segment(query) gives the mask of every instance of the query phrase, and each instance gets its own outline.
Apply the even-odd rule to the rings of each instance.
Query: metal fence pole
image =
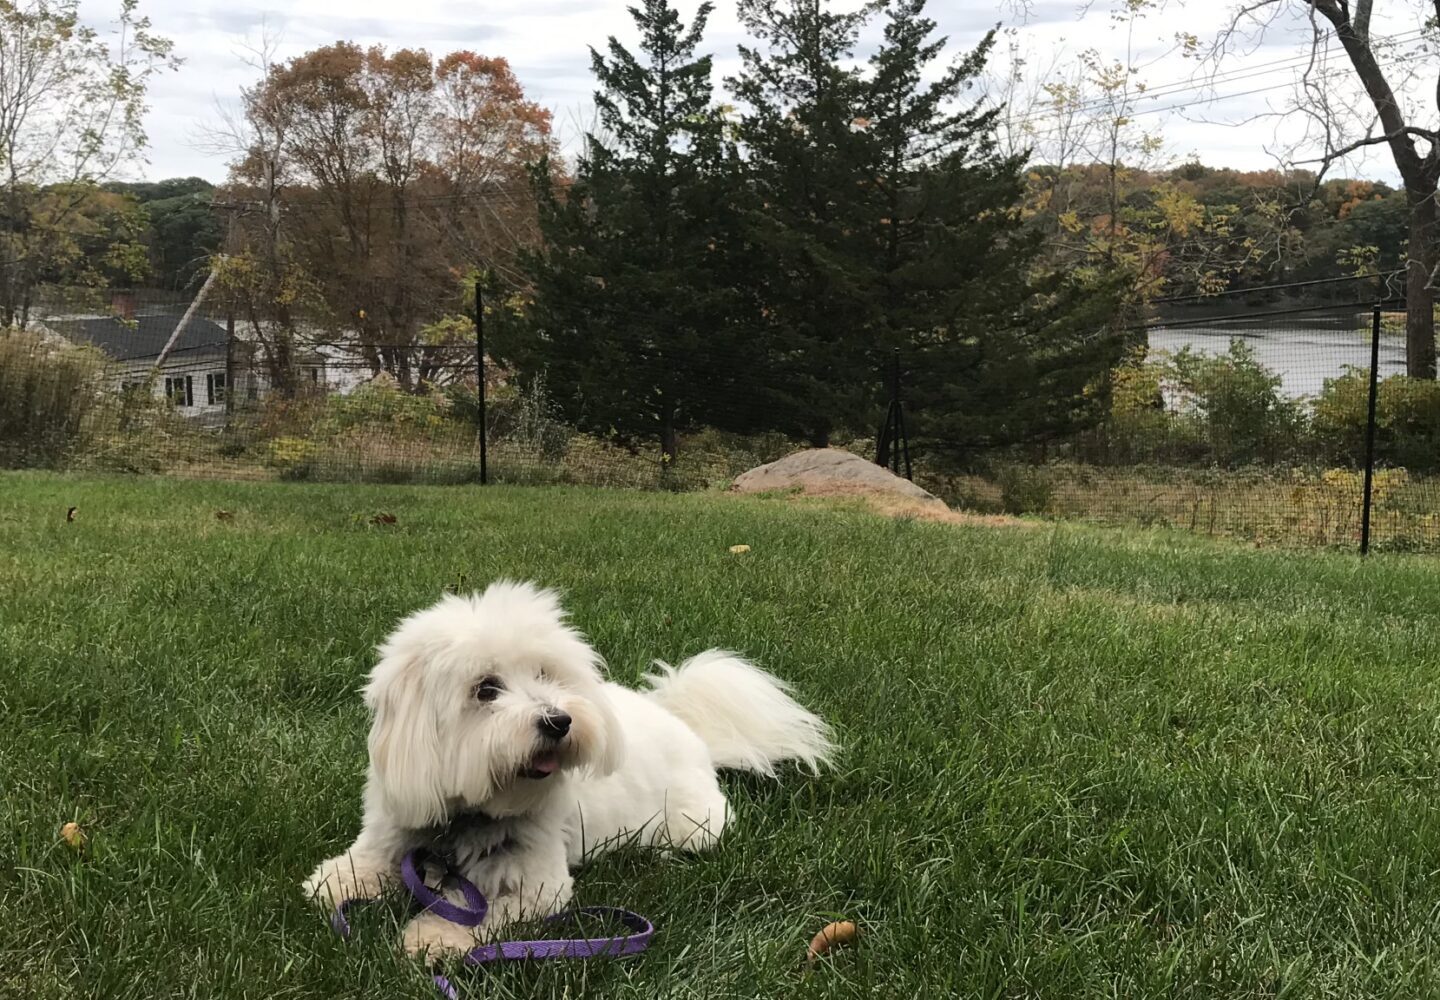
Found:
[[[1366,429],[1364,478],[1360,553],[1363,557],[1368,554],[1370,543],[1374,457],[1378,387],[1378,372],[1379,352],[1382,318],[1381,306],[1377,303],[1373,308],[1372,317],[1371,355],[1370,364],[1368,409]]]
[[[896,464],[895,471],[898,476],[902,450],[906,478],[913,481],[913,473],[908,438],[908,431],[905,425],[902,395],[902,374],[900,348],[894,350],[894,400],[896,427]]]
[[[475,284],[475,311],[474,316],[476,351],[477,397],[479,452],[479,466],[480,484],[488,484],[486,398],[484,345],[483,332],[483,304],[482,279],[477,277]]]
[[[875,463],[883,468],[891,464],[890,450],[893,444],[895,396],[892,376],[894,372],[884,372],[884,361],[878,361],[876,368],[877,374],[881,374],[887,402],[885,415],[876,439],[876,448]]]
[[[224,400],[224,409],[228,423],[230,417],[235,411],[234,396],[236,387],[235,368],[235,317],[233,301],[229,301],[227,309],[226,328],[226,350]]]
[[[900,457],[899,424],[900,402],[900,353],[897,347],[892,356],[891,391],[891,471],[898,476],[900,472]]]

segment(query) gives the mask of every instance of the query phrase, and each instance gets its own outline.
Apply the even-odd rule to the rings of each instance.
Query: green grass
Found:
[[[628,906],[652,917],[660,929],[650,953],[626,961],[515,966],[461,974],[464,997],[993,997],[1438,996],[1440,981],[1440,565],[1414,557],[1254,551],[1161,532],[1108,533],[1068,526],[1008,530],[920,524],[766,498],[654,495],[572,489],[361,487],[101,479],[17,473],[0,477],[0,995],[7,997],[426,998],[433,988],[379,914],[344,944],[298,896],[298,881],[357,831],[366,721],[356,691],[391,623],[455,583],[511,574],[558,586],[619,679],[634,681],[651,656],[676,658],[715,644],[738,648],[787,679],[838,728],[846,750],[838,770],[819,779],[726,777],[740,817],[717,853],[676,861],[630,852],[595,863],[578,878],[578,901]],[[806,939],[835,914],[863,920],[869,937],[806,980],[798,968]],[[90,834],[81,856],[59,843],[57,828],[74,817]],[[397,515],[394,528],[365,523],[381,509]]]

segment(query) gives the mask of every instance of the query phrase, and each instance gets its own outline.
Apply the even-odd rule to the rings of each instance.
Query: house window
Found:
[[[307,371],[311,382],[318,385],[320,381],[320,367],[308,367]]]
[[[206,375],[207,390],[207,404],[212,405],[225,403],[227,387],[227,377],[225,372],[213,372]]]
[[[194,405],[192,376],[181,376],[165,377],[165,395],[176,407],[190,407]]]

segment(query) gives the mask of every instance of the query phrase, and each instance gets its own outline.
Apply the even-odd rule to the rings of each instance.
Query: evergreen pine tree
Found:
[[[955,465],[983,449],[1051,438],[1077,428],[1097,412],[1106,373],[1117,362],[1123,341],[1113,321],[1116,289],[1106,282],[1084,288],[1062,276],[1037,274],[1041,235],[1025,227],[1017,209],[1023,196],[1023,158],[1002,156],[994,139],[997,108],[966,97],[994,44],[993,31],[975,49],[939,72],[931,70],[948,46],[924,12],[927,0],[888,0],[883,42],[870,60],[866,135],[872,140],[870,176],[865,183],[880,321],[876,336],[908,360],[916,436],[932,456]]]
[[[687,29],[667,0],[645,0],[630,11],[641,33],[638,56],[611,37],[606,55],[591,50],[600,130],[589,137],[573,183],[563,190],[546,164],[536,170],[544,248],[526,259],[534,296],[524,337],[509,337],[505,355],[526,374],[542,372],[564,416],[583,428],[629,442],[659,439],[666,460],[677,457],[677,432],[686,425],[723,422],[719,389],[734,366],[725,345],[735,295],[718,267],[725,250],[734,151],[724,138],[724,121],[712,101],[710,56],[696,54],[712,5],[703,3]]]
[[[751,321],[762,331],[768,349],[762,372],[775,393],[771,409],[777,428],[804,435],[815,445],[826,445],[834,431],[860,426],[872,400],[875,365],[872,338],[878,304],[872,292],[873,264],[866,259],[863,189],[872,142],[864,132],[865,84],[857,70],[846,65],[873,5],[852,13],[835,12],[822,0],[739,0],[739,17],[761,47],[741,46],[742,71],[728,83],[744,109],[739,131],[745,154],[745,190],[752,267],[743,285],[752,297]]]

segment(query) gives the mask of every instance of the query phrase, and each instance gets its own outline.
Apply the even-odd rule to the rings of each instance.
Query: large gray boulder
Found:
[[[822,448],[798,452],[745,472],[734,481],[733,489],[745,493],[797,490],[809,495],[828,496],[858,495],[875,497],[892,496],[944,510],[946,506],[939,498],[884,468],[857,455],[838,449]]]

